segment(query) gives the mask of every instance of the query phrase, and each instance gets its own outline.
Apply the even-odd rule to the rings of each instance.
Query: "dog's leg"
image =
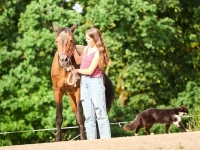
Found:
[[[169,131],[168,132],[170,125],[171,124],[166,124],[165,127],[165,131],[168,135]]]
[[[178,126],[182,131],[187,132],[188,132],[188,129],[187,131],[181,122],[177,123],[180,125]]]
[[[151,135],[150,129],[152,126],[153,125],[149,125],[145,127],[146,132],[150,135]]]
[[[141,129],[140,125],[139,127],[137,127],[135,132],[135,136],[137,136],[140,129]]]
[[[151,134],[150,130],[151,129],[146,127],[145,129],[148,134],[150,135]]]
[[[186,132],[188,132],[182,124],[181,121],[181,117],[177,115],[174,115],[174,119],[173,124],[175,125],[183,131]]]

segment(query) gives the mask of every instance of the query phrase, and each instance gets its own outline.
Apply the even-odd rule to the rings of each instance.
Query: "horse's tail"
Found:
[[[132,123],[128,124],[124,126],[124,130],[128,131],[132,131],[133,130],[137,127],[139,126],[140,122],[140,118],[141,117],[137,116]]]
[[[103,72],[104,77],[104,81],[106,90],[105,89],[106,101],[106,105],[107,113],[109,111],[113,102],[115,98],[115,90],[113,85],[111,81],[107,75]]]

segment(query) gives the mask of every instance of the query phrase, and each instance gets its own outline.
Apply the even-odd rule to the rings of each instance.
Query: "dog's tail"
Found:
[[[139,125],[139,120],[140,122],[139,116],[137,116],[132,123],[128,124],[124,126],[124,130],[128,131],[132,131],[133,130]]]

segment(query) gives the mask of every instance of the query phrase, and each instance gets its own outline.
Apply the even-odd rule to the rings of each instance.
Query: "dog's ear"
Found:
[[[184,105],[182,103],[180,106],[181,111],[183,109]]]

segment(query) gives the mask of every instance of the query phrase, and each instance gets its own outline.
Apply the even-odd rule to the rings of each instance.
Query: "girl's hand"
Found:
[[[77,69],[73,69],[71,72],[73,73],[71,74],[77,74],[78,72],[78,70]]]

